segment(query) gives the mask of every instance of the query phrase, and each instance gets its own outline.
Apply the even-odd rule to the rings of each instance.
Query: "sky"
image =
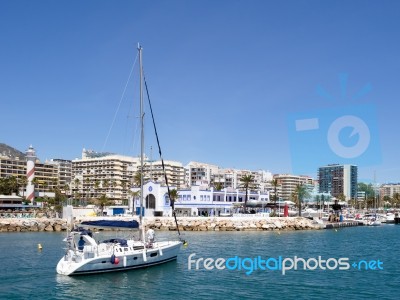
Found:
[[[135,156],[139,154],[138,68],[137,53],[138,42],[143,46],[143,64],[164,159],[180,161],[185,165],[191,161],[205,162],[227,168],[266,170],[275,173],[305,174],[315,177],[319,166],[335,163],[358,164],[360,181],[400,182],[398,118],[399,111],[400,31],[400,1],[303,1],[232,0],[106,1],[74,0],[44,1],[0,0],[0,141],[23,151],[33,144],[41,161],[53,158],[73,159],[81,157],[82,148]],[[145,108],[146,155],[158,160],[158,151],[149,117],[151,113]]]

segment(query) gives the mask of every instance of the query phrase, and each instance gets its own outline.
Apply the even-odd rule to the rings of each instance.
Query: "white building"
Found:
[[[310,192],[311,191],[312,191],[314,187],[315,186],[314,181],[311,177],[307,176],[300,175],[282,174],[278,174],[273,176],[278,182],[277,190],[278,198],[284,199],[282,200],[287,201],[293,201],[292,197],[294,194],[296,190],[296,186],[300,184],[306,185]]]
[[[169,186],[175,186],[179,189],[185,187],[185,170],[181,162],[174,161],[168,160],[164,160],[165,173],[167,177]],[[160,183],[165,186],[165,177],[163,169],[161,160],[158,161],[148,161],[145,163],[143,168],[145,177],[150,179],[151,181]]]
[[[88,151],[84,149],[82,155],[82,159],[78,159],[72,160],[72,183],[71,181],[72,192],[75,198],[85,198],[87,199],[99,197],[104,194],[111,200],[114,200],[116,204],[122,204],[128,201],[129,193],[134,174],[138,169],[140,162],[139,158],[135,157],[125,156],[107,153],[96,153],[92,151]]]
[[[149,181],[143,187],[143,208],[144,212],[141,213],[145,216],[172,216],[172,210],[169,199],[168,194],[167,187],[155,182]],[[135,197],[133,204],[133,211],[138,215],[140,215],[140,197]],[[139,192],[140,194],[141,189],[140,187],[132,188],[132,192]],[[170,187],[171,190],[175,187]],[[130,208],[132,205],[130,203]]]
[[[245,175],[252,175],[254,179],[254,183],[257,185],[259,190],[263,191],[267,191],[269,184],[273,177],[269,171],[258,170],[260,171],[243,170],[228,168],[219,168],[218,166],[210,164],[198,162],[190,162],[186,167],[187,187],[198,185],[197,186],[208,188],[220,184],[224,188],[229,188],[238,189],[241,183],[240,178]]]
[[[245,192],[228,188],[221,191],[217,191],[213,189],[205,189],[199,186],[193,186],[189,189],[183,189],[178,191],[178,198],[175,202],[175,209],[178,215],[194,216],[209,215],[217,216],[224,214],[231,214],[245,203]],[[172,216],[172,211],[171,204],[169,200],[167,187],[153,182],[149,182],[144,185],[144,216]],[[257,205],[261,207],[262,203],[266,205],[269,201],[269,194],[251,191],[248,191],[248,207],[253,207]],[[134,211],[139,215],[140,199],[136,198],[134,202]],[[133,188],[132,191],[135,192],[140,191],[140,188]],[[174,190],[174,187],[169,188]]]

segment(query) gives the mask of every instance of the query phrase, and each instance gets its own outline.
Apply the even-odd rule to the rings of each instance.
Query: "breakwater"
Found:
[[[178,226],[180,231],[263,231],[286,230],[315,230],[329,228],[329,224],[319,224],[307,218],[295,217],[276,217],[270,218],[253,216],[249,217],[188,217],[178,218]],[[35,232],[40,231],[65,231],[83,221],[96,220],[96,217],[84,217],[73,220],[73,224],[68,224],[67,220],[58,218],[6,218],[0,219],[0,232],[24,232],[31,231]],[[168,217],[145,217],[144,222],[146,229],[151,229],[163,231],[169,231],[177,230],[176,224],[174,218]],[[108,217],[109,220],[128,220],[133,218],[113,217]],[[339,227],[346,227],[351,225],[344,224]],[[357,224],[351,224],[352,227]]]
[[[283,230],[297,230],[320,229],[323,227],[306,218],[300,218],[296,217],[292,218],[275,218],[257,217],[253,217],[212,217],[206,218],[202,217],[194,218],[182,218],[178,219],[179,230],[184,231],[250,231]],[[175,220],[172,218],[154,218],[146,220],[146,227],[156,230],[176,230]]]
[[[68,227],[67,221],[63,219],[55,218],[5,218],[0,220],[0,232],[26,232],[30,231],[35,232],[42,231],[46,231],[50,232],[55,231],[59,232],[60,231],[66,231]]]

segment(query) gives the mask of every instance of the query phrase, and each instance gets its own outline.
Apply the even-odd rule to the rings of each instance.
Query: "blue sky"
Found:
[[[123,92],[137,53],[136,48],[138,41],[143,45],[144,67],[165,159],[178,160],[185,164],[192,160],[216,164],[220,166],[255,170],[262,169],[277,173],[294,173],[295,160],[302,160],[314,171],[323,161],[324,155],[314,160],[310,151],[294,138],[290,128],[290,116],[313,112],[322,116],[330,111],[346,113],[348,105],[358,106],[362,111],[365,104],[375,104],[376,110],[364,120],[366,124],[375,124],[371,142],[380,149],[376,154],[380,159],[371,158],[363,161],[359,170],[361,180],[372,180],[375,172],[378,182],[399,182],[398,133],[400,50],[400,3],[396,1],[207,1],[10,1],[0,1],[0,99],[1,103],[0,141],[23,151],[32,144],[41,160],[56,158],[74,159],[81,156],[82,147],[131,155],[138,155],[137,103],[137,74],[129,81],[123,97]],[[153,146],[153,159],[157,158],[154,141],[148,125],[146,131],[146,153],[150,155],[149,146]],[[355,101],[350,99],[368,83],[373,89]],[[325,142],[323,132],[311,140],[315,151]],[[318,86],[322,87],[331,97],[316,92]],[[348,74],[346,84],[340,81],[340,74]],[[325,164],[336,163],[327,155]],[[115,123],[110,131],[115,114]]]

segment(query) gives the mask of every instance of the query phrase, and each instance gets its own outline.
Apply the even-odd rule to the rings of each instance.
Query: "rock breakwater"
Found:
[[[27,232],[32,231],[30,232],[46,231],[50,232],[54,231],[58,232],[67,230],[68,225],[66,220],[57,218],[9,218],[5,219],[0,219],[0,232]]]
[[[300,230],[321,229],[321,226],[306,218],[265,218],[250,217],[228,218],[211,218],[188,218],[178,219],[178,226],[180,231],[250,231],[283,230]],[[176,230],[175,220],[172,218],[155,218],[146,220],[146,227],[158,230]]]
[[[178,218],[178,226],[180,231],[262,231],[285,230],[312,230],[325,228],[324,226],[316,223],[306,218],[297,217],[277,218],[253,217],[186,217],[182,218]],[[5,219],[0,219],[0,232],[21,232],[54,231],[58,232],[67,230],[68,226],[67,220],[56,218],[9,218]],[[169,231],[178,230],[174,218],[168,217],[149,217],[144,220],[147,229],[162,230]],[[87,217],[74,220],[74,224],[78,225],[81,221],[90,220],[96,220],[95,217]],[[116,220],[128,220],[133,218],[111,217],[107,219]]]

